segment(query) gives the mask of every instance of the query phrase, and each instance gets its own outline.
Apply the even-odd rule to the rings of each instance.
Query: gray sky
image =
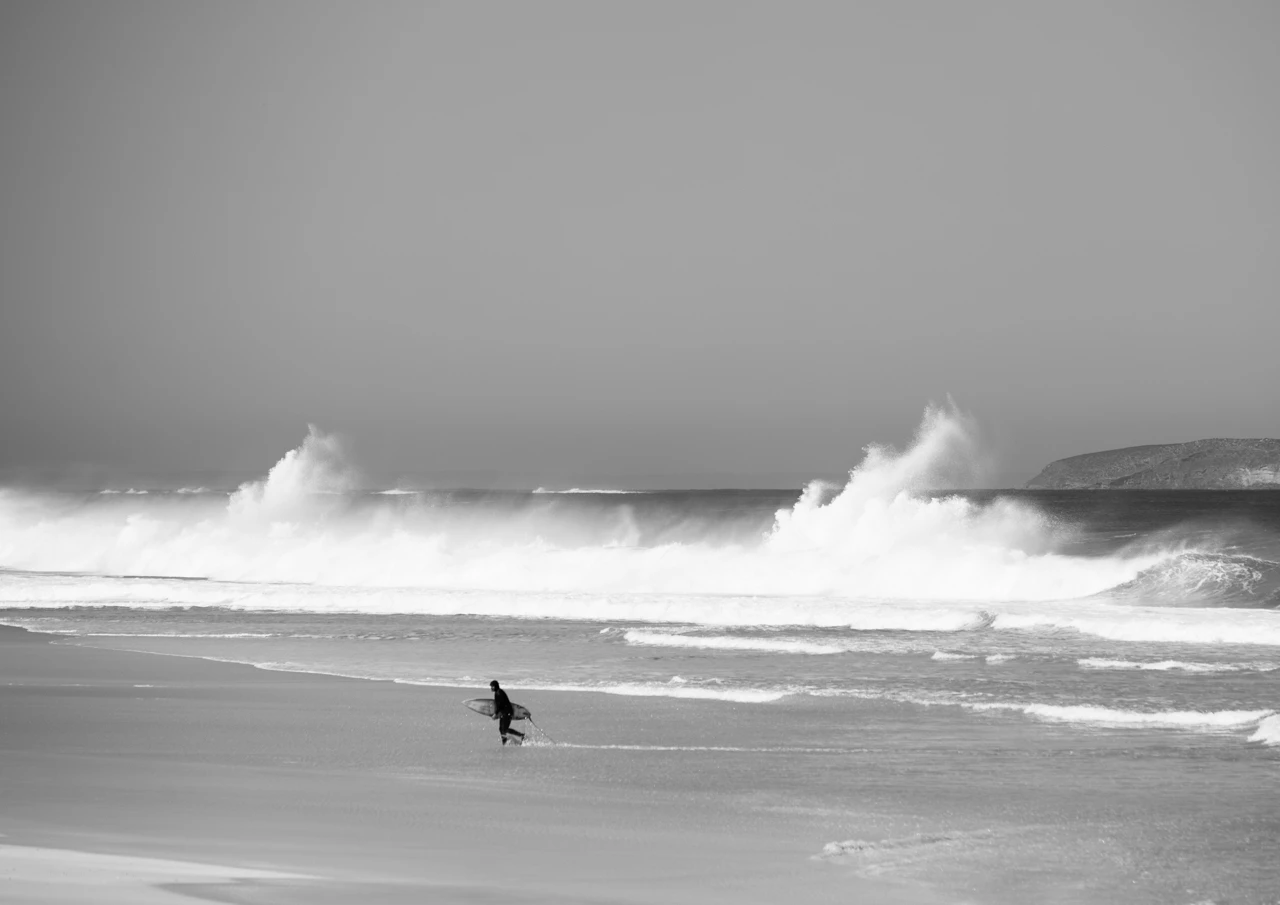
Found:
[[[117,474],[260,473],[304,436],[308,421],[342,433],[370,475],[463,484],[609,480],[665,485],[789,485],[850,468],[868,441],[906,441],[926,402],[951,395],[984,424],[1002,464],[994,482],[1023,481],[1051,459],[1096,449],[1215,436],[1280,436],[1280,5],[1273,2],[648,2],[618,3],[36,2],[0,4],[0,474],[98,467]]]

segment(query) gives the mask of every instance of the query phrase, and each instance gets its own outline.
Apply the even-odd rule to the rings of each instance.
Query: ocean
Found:
[[[963,878],[962,888],[1014,902],[1022,877],[987,883],[1010,856],[1070,901],[1254,902],[1280,901],[1280,801],[1280,492],[935,490],[931,486],[958,451],[948,424],[933,424],[905,452],[872,449],[844,485],[816,483],[802,490],[622,491],[602,487],[508,491],[353,489],[333,442],[316,431],[260,481],[234,489],[120,487],[77,493],[6,489],[0,495],[0,622],[62,635],[72,643],[400,683],[457,686],[460,698],[483,695],[494,677],[526,704],[548,690],[688,701],[692,719],[584,725],[571,714],[535,710],[539,748],[605,758],[610,750],[727,752],[735,795],[752,788],[770,807],[830,815],[831,833],[813,856],[877,875]],[[887,829],[879,841],[841,838],[840,809],[871,809]]]

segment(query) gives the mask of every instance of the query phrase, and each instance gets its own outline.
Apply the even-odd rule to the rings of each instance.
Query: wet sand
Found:
[[[1244,742],[1237,733],[1200,735],[1147,729],[1109,730],[877,700],[798,695],[770,705],[511,688],[557,742],[501,748],[495,724],[459,705],[488,689],[421,686],[264,669],[179,655],[184,639],[73,638],[0,630],[0,902],[239,903],[459,902],[594,903],[884,903],[888,905],[1098,905],[1123,901],[1129,905],[1272,905],[1280,871],[1272,858],[1280,822],[1269,787],[1277,764],[1275,749]],[[147,642],[170,655],[110,649]]]
[[[749,800],[735,790],[733,752],[667,751],[537,746],[501,748],[494,724],[460,707],[458,701],[484,692],[270,672],[240,665],[73,646],[11,628],[0,630],[0,902],[81,902],[158,903],[200,900],[235,903],[442,902],[678,903],[811,902],[926,903],[958,901],[956,894],[919,885],[870,881],[836,861],[815,859],[826,842],[849,835],[851,815],[845,813],[834,837],[830,816]],[[599,731],[666,720],[702,742],[720,714],[730,743],[751,743],[750,729],[731,708],[538,692],[537,708],[576,716]],[[726,758],[726,785],[717,784],[720,757]],[[883,833],[869,814],[866,836]]]

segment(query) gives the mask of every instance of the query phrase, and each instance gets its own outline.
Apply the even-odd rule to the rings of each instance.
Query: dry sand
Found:
[[[459,700],[483,693],[266,671],[239,665],[55,644],[48,637],[0,627],[0,902],[170,903],[192,899],[249,903],[446,902],[667,903],[761,902],[928,903],[958,900],[920,886],[880,884],[813,857],[832,836],[821,818],[741,804],[735,794],[706,794],[703,787],[717,769],[714,750],[661,758],[651,752],[550,747],[501,748],[494,725],[459,707]],[[668,708],[678,725],[681,705],[663,700],[617,703],[593,695],[538,693],[541,707],[607,723],[621,707]]]

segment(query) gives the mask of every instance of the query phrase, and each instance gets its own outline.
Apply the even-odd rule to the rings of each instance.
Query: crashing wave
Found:
[[[1067,605],[996,613],[992,627],[995,631],[1071,631],[1120,642],[1147,642],[1204,645],[1226,644],[1280,646],[1280,622],[1272,611],[1247,608],[1180,608],[1140,606],[1124,607],[1100,603],[1090,608],[1078,602]]]
[[[1189,662],[1173,660],[1151,661],[1133,661],[1094,657],[1078,659],[1077,664],[1084,669],[1104,670],[1167,671],[1178,671],[1190,673],[1227,673],[1252,671],[1269,672],[1280,669],[1280,665],[1266,662],[1231,663],[1217,663]]]
[[[1256,742],[1268,746],[1280,746],[1280,715],[1273,714],[1262,719],[1259,723],[1257,729],[1249,738],[1249,742]]]
[[[321,494],[338,494],[353,489],[355,482],[354,475],[345,463],[339,439],[309,424],[308,433],[301,446],[289,452],[271,468],[264,480],[244,483],[232,494],[227,506],[228,519],[274,522],[312,519],[324,513],[316,509],[316,495]]]
[[[1221,553],[1186,552],[1169,557],[1142,571],[1132,579],[1104,592],[1107,597],[1118,599],[1135,599],[1150,603],[1269,607],[1280,603],[1280,563],[1256,557]]]
[[[772,639],[719,636],[690,635],[636,630],[628,630],[623,636],[626,643],[639,646],[654,646],[692,649],[824,655],[845,653],[850,649],[842,645],[784,638]]]
[[[978,712],[1015,711],[1047,721],[1074,723],[1106,727],[1137,727],[1170,728],[1196,731],[1213,732],[1258,727],[1263,720],[1276,716],[1276,711],[1268,710],[1203,712],[1199,711],[1167,711],[1145,712],[1086,705],[1055,705],[1035,703],[987,703],[965,702],[961,706]]]
[[[630,618],[734,624],[846,625],[858,629],[958,631],[978,622],[999,629],[1021,627],[1022,614],[1005,612],[1015,602],[1079,600],[1202,567],[1207,560],[1158,550],[1085,557],[1064,552],[1064,531],[1027,500],[999,497],[991,501],[925,494],[927,487],[972,483],[978,457],[973,424],[953,408],[929,409],[912,444],[901,452],[872,447],[841,488],[816,482],[790,507],[730,523],[716,507],[663,509],[667,502],[622,496],[616,501],[522,495],[465,502],[410,497],[391,508],[379,495],[350,493],[358,485],[336,439],[314,428],[260,480],[244,484],[227,498],[210,494],[113,497],[109,505],[14,492],[0,493],[0,568],[113,576],[201,577],[227,582],[324,586],[329,595],[292,594],[294,604],[312,601],[329,611],[382,611],[399,588],[403,599],[435,597],[401,611],[435,610],[451,594],[508,594],[501,615]],[[1266,561],[1237,559],[1240,592],[1261,593],[1268,585],[1251,577]],[[581,601],[624,594],[659,596],[588,614]],[[651,504],[661,527],[640,527],[636,512]],[[240,602],[281,596],[260,590],[230,595]],[[1055,610],[1056,624],[1092,631]]]

